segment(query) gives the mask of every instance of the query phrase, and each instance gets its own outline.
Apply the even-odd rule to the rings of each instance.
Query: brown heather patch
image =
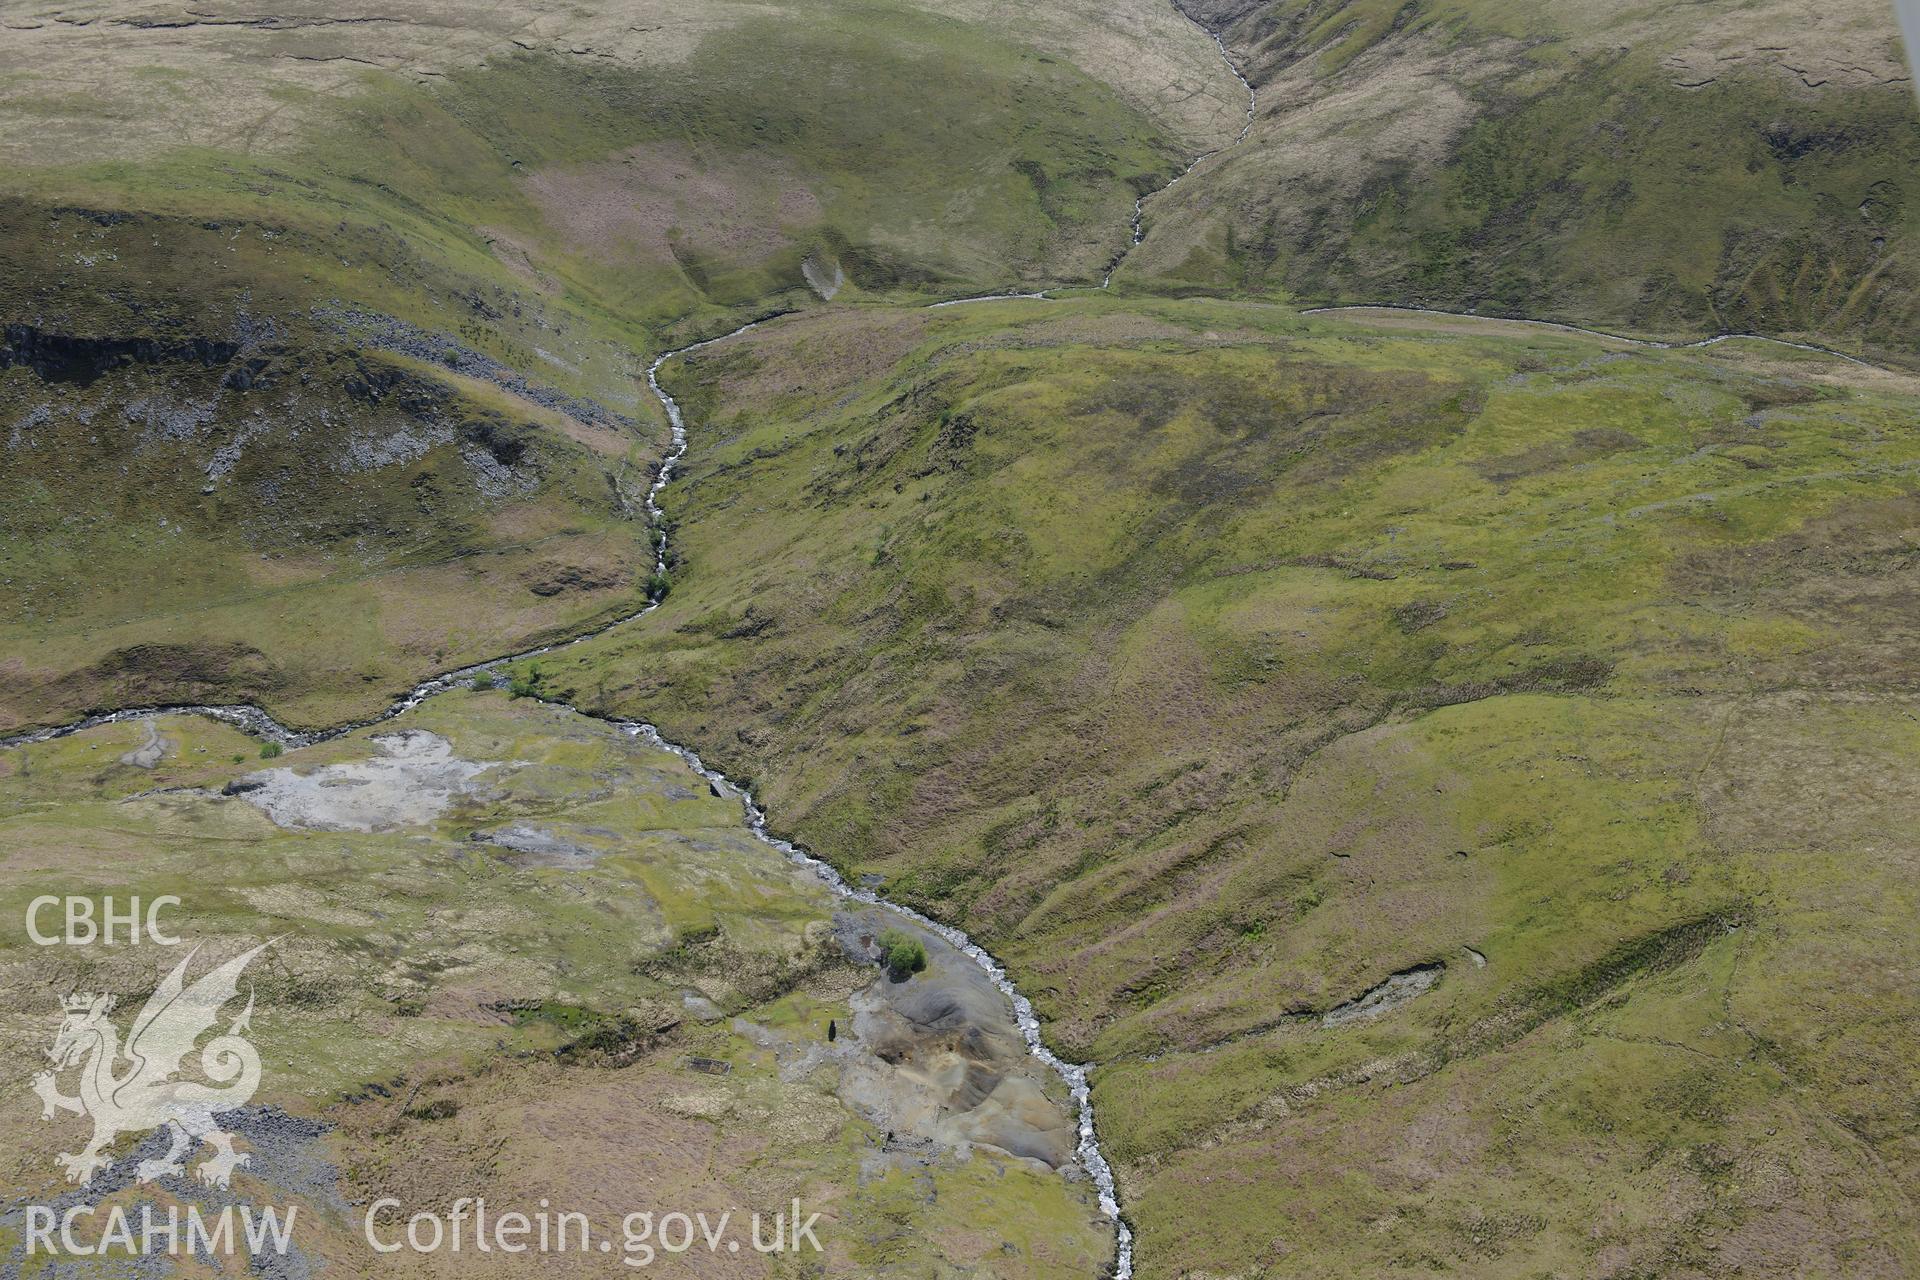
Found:
[[[653,143],[635,147],[609,160],[537,171],[524,180],[525,191],[568,247],[600,261],[673,258],[675,245],[749,261],[767,258],[786,246],[785,232],[810,226],[820,217],[819,201],[803,180],[782,162],[765,157],[697,155],[673,144]]]

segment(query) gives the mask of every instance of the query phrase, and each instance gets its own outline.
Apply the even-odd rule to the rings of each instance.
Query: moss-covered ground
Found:
[[[1033,33],[1001,16],[963,20],[904,4],[817,4],[726,16],[635,56],[597,57],[505,35],[485,58],[455,49],[433,76],[375,70],[388,48],[371,26],[441,23],[427,4],[327,33],[234,25],[230,36],[268,61],[238,57],[192,14],[173,27],[111,16],[88,35],[106,69],[95,112],[137,136],[145,114],[120,101],[207,76],[226,79],[234,113],[280,99],[279,125],[218,136],[192,129],[133,145],[104,133],[85,144],[41,145],[80,104],[34,96],[57,48],[0,55],[0,117],[15,121],[21,161],[0,182],[0,289],[8,298],[0,365],[5,693],[0,732],[128,703],[252,700],[303,726],[364,717],[431,672],[522,649],[630,611],[642,598],[647,533],[636,517],[666,430],[642,377],[652,353],[767,311],[817,303],[802,263],[849,295],[920,297],[1066,279],[1093,281],[1122,245],[1131,203],[1214,135],[1211,78],[1226,76],[1205,37],[1158,8],[1119,34],[1108,16],[1063,9]],[[1088,74],[1151,40],[1144,64],[1174,67],[1164,93],[1123,91]],[[362,67],[332,96],[298,92],[300,59],[322,56]],[[119,361],[105,369],[36,366],[34,352],[61,343],[106,344]],[[474,448],[517,470],[499,478]]]
[[[428,673],[590,628],[635,606],[653,554],[637,509],[667,435],[644,378],[654,355],[773,311],[801,311],[663,369],[691,422],[692,452],[666,492],[672,591],[658,613],[509,674],[512,690],[653,721],[756,790],[778,825],[855,877],[971,931],[1005,961],[1063,1056],[1088,1062],[1143,1276],[1903,1276],[1920,1272],[1914,911],[1920,381],[1741,340],[1686,352],[1485,320],[1297,312],[1304,300],[1430,302],[1679,336],[1751,328],[1912,361],[1919,122],[1888,12],[1874,0],[1599,6],[1574,0],[1189,1],[1261,93],[1252,131],[1144,206],[1146,236],[1102,295],[921,310],[934,297],[1097,280],[1125,243],[1133,201],[1235,134],[1244,100],[1209,38],[1159,2],[502,5],[270,16],[207,3],[7,14],[0,70],[0,732],[128,703],[251,700],[302,726],[364,716]],[[236,1185],[312,1206],[314,1257],[365,1257],[345,1203],[554,1199],[608,1218],[635,1207],[827,1206],[828,1274],[1095,1274],[1111,1256],[1087,1186],[996,1157],[908,1159],[768,1043],[815,1044],[856,983],[824,936],[829,903],[677,762],[587,718],[499,690],[439,697],[400,721],[491,767],[440,811],[393,830],[285,830],[226,785],[262,768],[347,765],[378,750],[366,731],[269,762],[256,741],[194,718],[111,725],[0,754],[0,920],[41,894],[177,895],[208,958],[278,937],[255,976],[265,1104],[328,1126],[302,1141],[337,1172],[295,1185],[267,1158]],[[1,934],[0,1174],[14,1198],[52,1196],[78,1120],[43,1126],[29,1097],[62,995],[87,986],[141,999],[168,958],[142,948],[44,948]]]
[[[295,725],[329,725],[373,714],[425,676],[571,633],[641,607],[650,548],[643,501],[655,448],[637,429],[612,418],[586,423],[476,382],[383,354],[281,349],[257,358],[264,367],[244,391],[230,384],[244,357],[209,369],[190,359],[131,364],[82,381],[20,367],[0,372],[0,399],[10,423],[0,483],[0,641],[5,653],[0,732],[66,721],[87,710],[194,701],[262,703]]]
[[[1789,0],[1671,6],[1454,0],[1228,3],[1186,0],[1183,7],[1218,26],[1262,98],[1253,135],[1149,207],[1147,242],[1120,278],[1167,289],[1233,290],[1319,301],[1402,302],[1620,326],[1667,337],[1722,332],[1803,333],[1913,363],[1920,304],[1920,113],[1891,12],[1872,0],[1841,0],[1812,17]]]
[[[1149,1274],[1268,1268],[1280,1274],[1670,1272],[1713,1254],[1768,1274],[1894,1274],[1912,1263],[1909,964],[1912,679],[1907,609],[1920,449],[1911,381],[1758,344],[1673,353],[1486,322],[1318,321],[1251,305],[1080,300],[785,321],[669,370],[703,444],[667,496],[682,562],[663,611],[546,664],[544,688],[650,718],[761,787],[780,823],[851,872],[971,929],[1010,961],[1064,1053],[1088,1059]],[[1438,964],[1438,985],[1388,1015],[1323,1028],[1321,1016],[1403,970]]]
[[[11,928],[0,956],[9,992],[1,1073],[10,1096],[0,1180],[36,1204],[67,1190],[53,1156],[84,1141],[85,1118],[42,1122],[29,1087],[71,990],[115,993],[121,1030],[164,971],[198,946],[189,977],[268,938],[273,945],[245,976],[264,1082],[253,1103],[321,1123],[300,1152],[262,1146],[233,1190],[252,1204],[300,1205],[295,1242],[310,1261],[393,1265],[396,1274],[444,1274],[445,1256],[376,1257],[360,1236],[360,1208],[383,1195],[443,1216],[456,1197],[487,1196],[496,1213],[548,1204],[583,1213],[617,1240],[624,1214],[735,1210],[741,1239],[751,1210],[771,1215],[797,1197],[817,1212],[823,1252],[769,1261],[783,1273],[915,1274],[983,1264],[996,1274],[1088,1275],[1111,1253],[1111,1236],[1085,1185],[985,1151],[904,1159],[883,1151],[883,1136],[836,1100],[831,1073],[787,1071],[732,1015],[801,1040],[825,1040],[829,1018],[850,1026],[847,993],[870,980],[829,939],[827,889],[745,832],[737,802],[718,798],[677,759],[600,722],[495,692],[444,695],[380,732],[423,730],[445,737],[457,758],[490,765],[433,820],[368,831],[285,829],[223,784],[265,768],[309,770],[379,754],[365,732],[263,762],[257,744],[225,726],[186,716],[152,722],[167,750],[151,771],[119,760],[146,738],[143,723],[114,724],[8,753],[0,777],[0,913],[19,924],[38,894],[180,899],[159,920],[184,946],[37,947]],[[592,853],[586,861],[556,866],[481,837],[529,826]],[[605,1274],[602,1255],[547,1254],[541,1269]],[[100,1206],[187,1194],[170,1184],[115,1190]],[[311,1183],[287,1181],[292,1155],[322,1169]],[[495,1269],[522,1275],[528,1258],[492,1259]],[[12,1257],[31,1276],[55,1260]],[[124,1159],[142,1135],[127,1134],[110,1154]],[[713,1003],[702,1015],[685,1003],[691,993]],[[58,933],[57,909],[39,922]]]

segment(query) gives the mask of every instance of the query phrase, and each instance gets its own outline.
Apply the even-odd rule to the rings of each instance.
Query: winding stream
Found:
[[[830,864],[770,831],[766,812],[747,790],[704,763],[694,750],[668,740],[650,723],[596,716],[558,700],[546,700],[578,714],[610,723],[649,744],[677,755],[719,793],[739,799],[751,835],[795,863],[808,868],[839,897],[893,912],[943,939],[979,966],[1007,999],[1030,1053],[1066,1084],[1076,1112],[1077,1156],[1094,1184],[1101,1209],[1114,1223],[1116,1234],[1115,1280],[1132,1280],[1133,1233],[1121,1213],[1112,1169],[1099,1146],[1086,1066],[1064,1061],[1045,1046],[1038,1017],[997,960],[963,931],[883,898],[871,889],[852,887]],[[575,637],[450,671],[421,682],[375,716],[312,732],[292,730],[252,704],[179,704],[138,707],[85,717],[69,724],[0,739],[0,750],[42,743],[98,726],[161,715],[196,715],[228,723],[255,737],[295,748],[328,741],[394,718],[451,689],[473,686],[476,677],[507,665],[573,647],[648,615],[660,606],[663,597],[655,593],[642,608]],[[647,383],[667,414],[672,444],[646,497],[645,506],[656,547],[655,571],[665,570],[667,544],[659,498],[688,449],[688,436],[681,406],[661,385],[658,372],[668,361],[742,335],[776,317],[766,317],[720,335],[660,355],[647,369]]]
[[[770,831],[766,813],[749,791],[704,763],[694,750],[666,739],[652,723],[604,718],[556,701],[575,713],[607,721],[648,744],[675,754],[721,794],[738,799],[752,836],[815,874],[840,898],[893,912],[941,938],[972,960],[1007,998],[1030,1053],[1066,1084],[1077,1112],[1078,1157],[1094,1183],[1101,1208],[1115,1224],[1117,1243],[1114,1280],[1132,1280],[1134,1236],[1120,1209],[1115,1179],[1098,1141],[1087,1066],[1064,1061],[1045,1046],[1037,1014],[996,959],[961,930],[847,883],[832,865]],[[102,725],[162,715],[196,715],[228,723],[254,737],[294,748],[331,740],[404,714],[443,692],[472,685],[476,678],[517,662],[568,649],[644,617],[660,607],[661,595],[654,593],[643,607],[575,637],[445,672],[420,683],[375,716],[308,733],[290,729],[253,704],[177,704],[144,706],[88,716],[68,724],[0,738],[0,750],[40,743]],[[667,542],[660,498],[688,450],[688,435],[681,407],[659,382],[659,371],[668,361],[740,336],[775,318],[777,314],[744,324],[732,331],[661,354],[647,369],[647,384],[667,415],[672,443],[648,492],[644,504],[656,548],[655,571],[666,570]],[[1734,338],[1747,338],[1836,357],[1867,368],[1879,367],[1829,348],[1748,334],[1723,334],[1693,342],[1668,342],[1628,337],[1559,322],[1436,310],[1391,304],[1315,307],[1302,315],[1371,310],[1520,322],[1657,349],[1705,348]],[[1099,287],[1106,290],[1130,251],[1144,241],[1146,202],[1187,178],[1202,164],[1248,139],[1256,118],[1256,91],[1230,57],[1222,38],[1175,7],[1213,42],[1227,68],[1248,94],[1245,120],[1234,139],[1199,155],[1164,185],[1139,197],[1133,205],[1128,241],[1109,262]],[[1049,290],[978,295],[931,303],[936,308],[991,301],[1050,300]]]
[[[1077,1114],[1077,1156],[1095,1185],[1101,1210],[1113,1221],[1116,1233],[1114,1280],[1132,1280],[1133,1234],[1120,1209],[1115,1179],[1098,1141],[1087,1066],[1064,1061],[1045,1046],[1036,1012],[996,959],[961,930],[850,884],[828,863],[769,830],[766,813],[749,792],[703,762],[694,750],[666,739],[647,722],[614,720],[625,732],[678,756],[720,792],[739,798],[751,834],[787,858],[812,870],[833,892],[845,899],[891,911],[940,937],[979,966],[1008,1000],[1030,1053],[1066,1084]],[[0,739],[0,749],[41,743],[102,725],[160,715],[197,715],[228,723],[255,737],[292,749],[331,740],[398,716],[451,689],[471,686],[477,677],[507,665],[570,648],[644,617],[659,607],[662,597],[655,592],[642,608],[576,637],[449,671],[419,683],[377,715],[322,730],[303,732],[285,727],[259,707],[248,704],[183,704],[137,707],[89,716],[68,724]],[[682,408],[659,382],[659,371],[668,361],[745,334],[778,316],[767,316],[720,335],[660,354],[647,369],[647,384],[670,420],[671,444],[643,504],[654,536],[656,573],[666,570],[667,543],[660,497],[689,448]],[[1248,93],[1245,120],[1235,138],[1196,156],[1167,184],[1135,200],[1129,227],[1129,242],[1110,260],[1099,287],[1104,290],[1131,249],[1143,241],[1145,201],[1173,187],[1209,159],[1246,140],[1255,121],[1255,90],[1231,59],[1221,38],[1174,6],[1178,12],[1212,40],[1229,71]],[[934,308],[988,301],[1048,298],[1044,290],[981,295],[932,303]],[[599,719],[566,703],[556,703],[580,714]]]
[[[1202,163],[1245,141],[1255,123],[1257,99],[1254,87],[1233,61],[1220,35],[1210,30],[1186,14],[1176,3],[1175,10],[1210,38],[1216,47],[1222,61],[1247,94],[1247,105],[1244,121],[1237,135],[1230,141],[1198,155],[1180,172],[1159,188],[1135,199],[1130,225],[1130,241],[1109,263],[1100,285],[1102,290],[1110,288],[1113,275],[1129,253],[1143,241],[1145,233],[1144,220],[1145,204],[1149,198],[1165,193],[1193,173]]]
[[[1832,357],[1860,367],[1885,372],[1893,372],[1871,362],[1828,347],[1746,332],[1725,332],[1702,339],[1676,342],[1634,337],[1557,321],[1487,313],[1447,310],[1392,303],[1326,305],[1302,310],[1299,314],[1304,316],[1369,311],[1460,319],[1486,320],[1548,328],[1577,335],[1604,339],[1655,350],[1690,350],[1707,348],[1734,340],[1760,342],[1799,351]]]
[[[1734,339],[1755,341],[1836,358],[1862,368],[1893,373],[1885,367],[1829,347],[1745,332],[1724,332],[1693,341],[1668,341],[1633,337],[1562,322],[1529,317],[1437,309],[1398,303],[1362,303],[1321,306],[1299,311],[1304,316],[1360,311],[1385,311],[1439,317],[1496,320],[1552,328],[1576,334],[1607,339],[1655,350],[1687,350],[1711,347]],[[1257,91],[1231,57],[1221,35],[1194,19],[1174,0],[1174,10],[1213,42],[1224,65],[1248,94],[1245,119],[1234,139],[1194,157],[1181,172],[1160,187],[1137,198],[1132,211],[1129,241],[1111,258],[1098,288],[1109,290],[1115,273],[1145,236],[1145,208],[1147,201],[1171,190],[1206,162],[1247,140],[1256,121]],[[933,303],[932,307],[948,307],[981,302],[1021,300],[1052,300],[1052,290],[1072,286],[1054,286],[1034,292],[1011,291],[964,297]],[[1901,0],[1901,17],[1916,31],[1920,31],[1920,0]]]
[[[1132,250],[1143,242],[1145,233],[1144,216],[1147,201],[1168,191],[1192,174],[1200,165],[1246,141],[1256,120],[1257,97],[1255,88],[1233,61],[1221,36],[1187,14],[1176,2],[1173,6],[1178,14],[1213,42],[1224,65],[1248,95],[1244,120],[1237,134],[1230,141],[1196,155],[1181,171],[1161,186],[1138,197],[1133,206],[1129,227],[1129,240],[1109,261],[1098,288],[1102,290],[1110,289],[1113,276]],[[1009,291],[956,298],[930,304],[934,309],[982,302],[1018,300],[1049,300],[1053,289],[1075,286],[1058,285],[1032,292]]]
[[[748,791],[705,764],[692,749],[665,739],[654,725],[638,721],[610,720],[630,734],[678,756],[719,791],[740,799],[747,826],[755,837],[793,861],[812,870],[837,896],[893,912],[936,934],[979,966],[1007,999],[1030,1053],[1066,1084],[1077,1113],[1077,1155],[1096,1187],[1100,1207],[1114,1223],[1116,1234],[1115,1280],[1132,1280],[1133,1233],[1121,1212],[1113,1172],[1099,1145],[1086,1065],[1064,1062],[1044,1045],[1038,1016],[997,960],[959,929],[887,900],[871,890],[850,886],[832,865],[769,831],[766,813]],[[376,715],[310,733],[290,729],[252,704],[176,704],[144,706],[91,715],[65,725],[0,738],[0,750],[41,743],[103,725],[163,715],[196,715],[227,723],[254,737],[291,749],[325,742],[396,717],[453,688],[471,687],[476,678],[508,665],[570,648],[645,617],[659,607],[663,597],[655,591],[642,608],[574,637],[446,672],[421,682]],[[653,533],[656,574],[667,568],[667,538],[659,498],[688,450],[688,436],[681,407],[659,382],[659,371],[668,361],[740,336],[775,318],[774,314],[742,325],[730,332],[663,353],[647,368],[647,384],[670,420],[671,444],[643,504]],[[1176,11],[1212,40],[1228,70],[1247,92],[1246,116],[1233,140],[1198,155],[1164,185],[1135,199],[1127,244],[1110,260],[1099,287],[1104,290],[1129,252],[1143,241],[1145,201],[1172,188],[1206,161],[1247,139],[1255,120],[1255,89],[1232,61],[1221,37],[1175,7]],[[1015,299],[1047,300],[1047,290],[980,295],[932,303],[933,308]],[[602,719],[569,704],[555,702],[576,713]]]

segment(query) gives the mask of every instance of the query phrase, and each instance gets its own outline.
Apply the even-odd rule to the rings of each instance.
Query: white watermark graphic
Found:
[[[181,939],[163,931],[159,916],[164,909],[180,907],[181,899],[173,895],[158,896],[144,905],[138,896],[131,898],[124,908],[116,908],[116,900],[109,895],[98,902],[88,897],[43,895],[32,900],[25,914],[26,933],[35,946],[87,946],[99,942],[108,945],[136,945],[145,940],[162,946],[179,946]],[[42,930],[43,916],[60,931],[50,932]]]
[[[188,986],[183,979],[197,947],[164,978],[132,1023],[124,1045],[110,1017],[116,1002],[112,995],[72,994],[62,1001],[63,1020],[47,1053],[54,1067],[35,1076],[32,1085],[41,1102],[44,1121],[66,1112],[91,1118],[95,1126],[91,1140],[81,1151],[56,1157],[70,1181],[86,1186],[111,1160],[105,1153],[119,1136],[166,1128],[170,1145],[163,1157],[140,1161],[135,1178],[143,1183],[184,1172],[189,1151],[197,1141],[214,1151],[194,1172],[201,1183],[224,1189],[250,1157],[234,1150],[232,1136],[215,1124],[214,1114],[246,1105],[260,1085],[260,1055],[245,1036],[254,1006],[250,992],[244,1009],[197,1053],[198,1067],[212,1085],[176,1078],[199,1037],[213,1027],[223,1006],[237,997],[239,976],[269,942],[224,963]],[[76,1093],[62,1093],[60,1075],[77,1070]]]
[[[251,1159],[214,1117],[246,1107],[261,1085],[261,1055],[248,1038],[256,1000],[250,987],[240,1010],[229,1014],[248,966],[270,946],[268,941],[187,981],[198,946],[168,972],[123,1032],[113,1017],[118,1000],[108,993],[75,992],[59,1001],[61,1020],[46,1054],[51,1065],[31,1081],[44,1122],[75,1115],[93,1120],[92,1138],[79,1150],[54,1157],[67,1180],[84,1188],[118,1190],[120,1183],[99,1177],[114,1161],[108,1153],[121,1137],[164,1133],[166,1151],[138,1161],[132,1175],[139,1185],[182,1177],[224,1192]],[[382,1198],[366,1208],[361,1223],[365,1243],[375,1254],[602,1255],[635,1269],[702,1248],[713,1254],[793,1254],[823,1252],[816,1228],[823,1214],[805,1213],[797,1197],[781,1211],[630,1211],[613,1224],[539,1200],[537,1209],[496,1212],[483,1197],[460,1197],[440,1211],[408,1212],[398,1199]],[[284,1255],[291,1251],[298,1206],[188,1204],[27,1205],[24,1237],[25,1255],[88,1258],[163,1256],[179,1258]],[[27,932],[37,945],[137,942],[178,945],[160,925],[160,913],[180,900],[165,896],[148,902],[49,896],[36,899],[27,912]],[[198,1147],[208,1154],[190,1171]]]

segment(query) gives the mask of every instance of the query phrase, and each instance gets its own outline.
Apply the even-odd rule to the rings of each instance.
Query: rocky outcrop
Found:
[[[192,363],[211,369],[230,364],[241,351],[239,342],[195,336],[170,339],[148,336],[114,337],[89,337],[53,332],[26,324],[10,324],[0,331],[0,368],[25,367],[45,381],[89,384],[111,371],[134,364]]]
[[[1075,1136],[1070,1115],[1045,1089],[1047,1078],[1028,1050],[1002,993],[982,969],[931,932],[914,928],[890,912],[871,909],[837,915],[834,928],[843,948],[856,959],[879,964],[875,941],[885,929],[909,930],[927,948],[927,969],[900,981],[882,971],[871,985],[853,995],[853,1044],[845,1051],[838,1091],[843,1101],[888,1133],[926,1140],[940,1147],[987,1146],[1058,1169],[1075,1158]]]
[[[550,409],[584,424],[625,431],[637,425],[633,417],[612,410],[588,398],[568,395],[531,379],[444,332],[432,332],[392,317],[351,307],[335,306],[314,309],[312,320],[346,338],[362,349],[382,351],[439,365],[461,375],[485,381],[541,407]]]

